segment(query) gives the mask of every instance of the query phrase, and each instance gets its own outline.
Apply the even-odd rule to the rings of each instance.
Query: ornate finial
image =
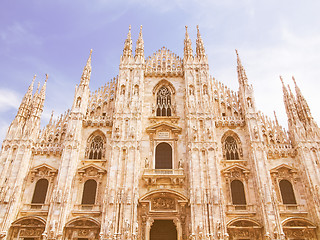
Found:
[[[198,58],[202,58],[205,57],[205,51],[203,41],[200,34],[199,27],[197,24],[197,33],[196,48],[196,54]]]
[[[242,64],[237,50],[234,51],[236,51],[237,59],[237,66],[238,76],[239,84],[241,84],[248,85],[248,81],[245,70]]]
[[[296,86],[297,86],[294,76],[292,76],[292,79],[295,85]]]
[[[191,39],[190,41],[189,35],[187,30],[188,28],[188,26],[185,26],[186,32],[185,32],[184,49],[184,59],[193,58],[193,53]]]
[[[92,50],[91,48],[90,52],[86,65],[84,68],[81,79],[80,84],[81,85],[89,85],[90,78],[91,74],[91,60]]]
[[[40,97],[44,100],[45,99],[46,85],[48,78],[49,75],[47,74],[45,74],[46,78],[44,85],[43,85],[41,90],[40,93]]]
[[[48,125],[52,125],[54,113],[53,109],[51,115]]]
[[[139,57],[144,58],[144,43],[142,33],[142,24],[140,27],[139,37],[136,43],[135,56],[135,58]]]
[[[278,120],[276,114],[275,110],[274,112],[273,110],[274,114],[275,120],[277,126],[279,126]]]
[[[284,82],[282,76],[281,75],[279,76],[283,86],[284,86]]]
[[[132,46],[131,31],[131,25],[129,25],[129,30],[127,36],[127,40],[126,38],[124,47],[123,51],[123,57],[131,57],[132,55]]]
[[[38,82],[36,93],[38,93],[40,86],[40,82]]]

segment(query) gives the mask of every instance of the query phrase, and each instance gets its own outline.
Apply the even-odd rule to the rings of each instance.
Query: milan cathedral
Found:
[[[91,70],[91,51],[69,110],[57,118],[52,118],[42,130],[40,123],[46,92],[46,82],[33,93],[34,78],[22,100],[21,104],[2,144],[0,159],[0,239],[9,240],[63,240],[126,240],[320,240],[320,131],[294,78],[294,92],[282,82],[284,103],[288,120],[288,132],[279,124],[275,114],[273,121],[256,109],[253,86],[249,82],[237,51],[236,55],[239,90],[233,91],[209,74],[208,58],[198,28],[195,53],[186,27],[183,59],[164,47],[145,59],[142,27],[133,52],[130,26],[120,61],[118,76],[95,91],[89,89]]]

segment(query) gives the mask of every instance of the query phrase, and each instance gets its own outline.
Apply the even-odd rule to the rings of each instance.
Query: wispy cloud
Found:
[[[42,42],[40,38],[32,33],[32,24],[29,22],[19,23],[21,22],[14,22],[13,24],[9,25],[0,31],[0,37],[2,41],[9,45],[22,44],[30,43],[31,44],[36,45],[40,45]]]
[[[13,109],[17,109],[19,105],[21,100],[21,95],[16,92],[12,90],[6,89],[1,89],[0,87],[0,113],[3,112],[5,112],[13,108]]]

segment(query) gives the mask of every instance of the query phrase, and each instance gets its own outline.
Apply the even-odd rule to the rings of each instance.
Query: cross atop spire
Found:
[[[139,37],[136,43],[135,55],[135,59],[140,58],[144,59],[144,43],[142,33],[142,24],[140,27]]]
[[[245,70],[241,62],[237,49],[234,51],[236,51],[237,59],[237,68],[239,84],[242,85],[248,85],[248,81]]]
[[[90,54],[85,67],[84,68],[81,79],[80,84],[80,85],[84,85],[85,86],[89,85],[91,73],[92,68],[91,67],[91,62],[92,48],[90,51]]]
[[[199,27],[197,24],[197,32],[196,49],[196,56],[200,59],[206,57],[204,45],[203,41],[200,34]]]
[[[125,41],[125,43],[123,51],[123,57],[131,57],[132,55],[132,46],[131,31],[131,25],[129,25],[129,29],[128,33],[127,38]]]
[[[184,44],[184,59],[192,58],[193,56],[192,44],[190,39],[189,36],[187,29],[189,27],[185,26],[186,31],[185,35]]]

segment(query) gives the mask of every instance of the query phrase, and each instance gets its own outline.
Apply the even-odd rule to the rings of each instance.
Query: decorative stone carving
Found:
[[[36,178],[47,178],[53,180],[53,179],[56,175],[57,174],[57,170],[54,168],[46,164],[43,164],[34,168],[30,171],[31,175],[31,181],[32,183],[35,179]]]
[[[170,198],[159,197],[157,198],[152,199],[151,204],[151,209],[155,211],[170,210],[175,210],[176,208],[176,204],[174,199]]]

